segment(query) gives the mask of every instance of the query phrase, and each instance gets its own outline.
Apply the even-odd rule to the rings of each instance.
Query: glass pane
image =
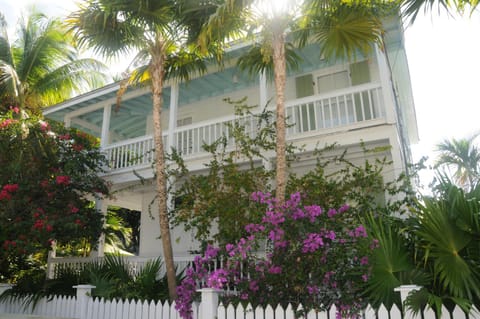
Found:
[[[329,92],[340,89],[350,87],[348,73],[347,71],[342,71],[336,73],[320,76],[317,79],[317,87],[320,94]]]

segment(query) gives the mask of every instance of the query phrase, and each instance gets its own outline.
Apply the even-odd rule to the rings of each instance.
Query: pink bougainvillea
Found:
[[[234,243],[230,243],[220,250],[209,247],[204,257],[200,257],[196,260],[194,268],[187,270],[185,279],[178,288],[177,308],[184,319],[191,319],[190,305],[195,296],[196,283],[204,282],[209,287],[229,290],[223,297],[226,302],[248,302],[253,305],[280,304],[284,306],[288,304],[302,305],[304,309],[315,309],[330,308],[334,303],[337,307],[339,318],[357,318],[358,311],[366,306],[362,299],[363,285],[368,280],[370,268],[369,257],[372,253],[372,248],[377,246],[379,242],[369,238],[365,229],[350,211],[348,205],[344,205],[338,209],[325,210],[315,205],[302,206],[300,193],[292,194],[289,200],[281,207],[277,206],[270,194],[255,192],[250,198],[266,205],[266,211],[261,223],[246,225],[247,236]],[[216,264],[215,257],[220,253],[224,258],[221,268],[209,271]]]

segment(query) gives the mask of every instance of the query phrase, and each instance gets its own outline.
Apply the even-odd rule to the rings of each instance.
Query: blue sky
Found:
[[[420,143],[413,146],[414,159],[418,159],[422,156],[434,157],[433,149],[435,144],[446,138],[460,138],[480,130],[480,88],[478,79],[480,72],[480,14],[476,13],[471,18],[449,17],[445,14],[439,15],[435,13],[419,17],[413,26],[407,27],[405,35],[406,45],[416,109],[420,138]],[[0,11],[6,14],[9,24],[13,25],[17,17],[24,6],[33,3],[39,8],[44,9],[53,14],[61,15],[76,7],[72,0],[0,0]],[[428,183],[429,175],[425,174],[423,178],[424,183]]]

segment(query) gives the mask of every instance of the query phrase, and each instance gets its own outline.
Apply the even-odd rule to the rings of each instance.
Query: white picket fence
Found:
[[[76,318],[76,297],[66,296],[53,296],[48,298],[44,297],[39,300],[35,304],[31,303],[28,303],[26,299],[22,300],[13,300],[2,302],[0,302],[0,314],[21,314],[38,316],[56,318]]]
[[[76,319],[182,319],[175,309],[175,303],[168,303],[127,300],[107,300],[90,297],[89,293],[93,286],[81,285],[77,286],[77,297],[58,296],[40,299],[34,308],[30,305],[26,306],[22,300],[13,300],[0,302],[0,317],[4,314],[21,314],[53,318]],[[310,311],[300,318],[296,315],[300,309],[295,309],[290,305],[285,308],[280,306],[274,307],[270,306],[253,308],[250,304],[245,307],[239,305],[235,307],[231,304],[225,306],[218,302],[220,292],[213,289],[201,289],[202,302],[194,304],[192,308],[194,319],[313,319],[331,319],[336,318],[336,309],[334,305],[329,311],[321,312]],[[426,309],[422,315],[414,316],[409,310],[403,314],[395,305],[389,310],[382,306],[376,311],[368,306],[362,315],[362,319],[412,319],[417,318],[432,319],[436,318],[432,309]],[[443,309],[441,319],[480,319],[480,312],[475,308],[467,315],[457,306],[450,314],[446,308]]]

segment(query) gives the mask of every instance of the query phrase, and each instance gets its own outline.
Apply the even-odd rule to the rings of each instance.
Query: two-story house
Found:
[[[318,145],[337,143],[344,148],[349,148],[349,155],[363,161],[365,157],[359,146],[362,141],[367,147],[388,146],[382,156],[387,156],[393,163],[393,169],[385,173],[384,180],[391,180],[405,170],[410,158],[410,144],[417,142],[418,134],[402,28],[400,22],[392,19],[387,24],[385,49],[375,48],[370,56],[357,58],[353,61],[327,61],[320,56],[318,44],[311,44],[298,52],[302,59],[299,68],[288,73],[286,88],[286,109],[288,120],[287,141],[305,147],[299,161],[290,169],[299,174],[315,164],[312,151]],[[45,117],[64,122],[68,126],[78,128],[101,139],[101,147],[110,161],[108,171],[104,177],[112,183],[113,190],[124,189],[111,200],[104,200],[101,204],[103,211],[109,204],[141,211],[140,257],[162,255],[158,221],[151,218],[156,216],[156,206],[150,204],[155,196],[154,186],[140,186],[138,174],[148,180],[153,178],[152,162],[153,154],[152,98],[149,88],[129,89],[124,95],[121,107],[116,111],[116,95],[120,85],[115,83],[44,110]],[[164,90],[164,108],[162,113],[165,149],[177,148],[191,171],[202,170],[209,155],[202,150],[202,143],[211,143],[228,131],[227,124],[235,119],[232,106],[224,102],[224,98],[238,99],[247,96],[249,105],[258,105],[258,112],[276,95],[272,84],[262,73],[253,78],[237,69],[234,57],[222,69],[211,67],[207,74],[193,79],[187,83],[168,82]],[[172,229],[174,255],[179,260],[189,255],[189,251],[196,249],[198,245],[181,227]],[[238,56],[245,46],[240,45],[230,50]],[[248,124],[249,118],[243,121]]]

